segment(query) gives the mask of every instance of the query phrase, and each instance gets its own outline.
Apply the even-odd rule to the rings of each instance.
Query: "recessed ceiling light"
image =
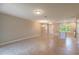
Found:
[[[35,9],[34,8],[33,13],[37,15],[41,15],[45,12],[41,9]]]

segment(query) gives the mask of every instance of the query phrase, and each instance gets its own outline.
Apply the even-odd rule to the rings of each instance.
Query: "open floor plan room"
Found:
[[[79,55],[79,4],[77,3],[73,3],[75,4],[71,3],[72,4],[68,3],[3,3],[1,4],[0,5],[0,55]]]

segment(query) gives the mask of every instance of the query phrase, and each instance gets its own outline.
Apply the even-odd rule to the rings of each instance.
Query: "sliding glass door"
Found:
[[[62,39],[66,39],[67,37],[74,38],[75,38],[76,27],[76,23],[71,22],[67,22],[65,23],[60,23],[59,34],[60,32],[60,38]]]

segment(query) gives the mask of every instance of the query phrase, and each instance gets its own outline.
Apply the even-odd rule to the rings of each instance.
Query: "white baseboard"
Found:
[[[0,44],[0,45],[4,45],[12,43],[23,40],[28,39],[30,39],[41,36],[39,35],[34,35],[34,36],[21,38],[14,40],[9,41],[1,43]]]

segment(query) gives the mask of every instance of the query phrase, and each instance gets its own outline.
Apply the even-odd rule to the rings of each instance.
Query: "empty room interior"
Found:
[[[77,3],[0,3],[0,55],[79,55],[79,4]]]

